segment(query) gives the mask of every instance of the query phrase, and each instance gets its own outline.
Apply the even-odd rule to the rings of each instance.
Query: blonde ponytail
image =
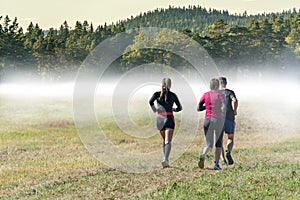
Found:
[[[160,99],[164,97],[166,104],[167,102],[167,98],[169,90],[170,92],[171,83],[171,79],[169,78],[163,78],[162,81],[162,87],[160,95],[159,99],[160,97]]]

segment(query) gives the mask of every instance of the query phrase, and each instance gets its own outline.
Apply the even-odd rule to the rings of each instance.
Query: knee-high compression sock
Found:
[[[171,143],[166,143],[164,148],[165,150],[165,155],[164,160],[168,162],[169,161],[169,157],[171,149]]]

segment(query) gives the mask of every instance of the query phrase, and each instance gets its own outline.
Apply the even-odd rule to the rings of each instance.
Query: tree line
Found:
[[[104,40],[133,27],[152,26],[169,28],[185,34],[201,44],[207,51],[218,65],[233,71],[240,70],[244,71],[251,70],[255,65],[259,69],[273,69],[284,70],[292,66],[300,67],[300,12],[292,11],[278,13],[249,16],[245,13],[241,15],[229,15],[227,11],[206,10],[200,7],[192,7],[186,8],[173,8],[157,10],[142,14],[136,17],[108,25],[104,24],[94,28],[93,24],[86,21],[82,22],[77,21],[74,28],[70,27],[66,20],[58,29],[43,30],[38,24],[30,23],[26,30],[19,26],[17,18],[11,19],[7,16],[0,16],[0,80],[11,75],[19,74],[24,77],[24,73],[29,77],[41,77],[49,79],[60,79],[68,76],[72,77],[84,59],[98,44]],[[118,59],[117,63],[121,71],[125,71],[136,65],[153,62],[171,65],[181,66],[186,65],[185,61],[167,52],[158,52],[135,49],[138,44],[146,40],[137,34],[130,47],[131,52],[124,54],[122,58]],[[161,37],[159,43],[169,42],[162,39],[167,37]],[[206,22],[198,22],[207,18]]]
[[[188,28],[194,33],[198,33],[203,36],[207,35],[208,30],[209,32],[209,27],[219,19],[223,20],[230,26],[247,26],[250,24],[251,20],[255,19],[260,21],[264,19],[271,19],[273,15],[280,15],[284,18],[288,18],[292,15],[297,15],[297,11],[295,9],[281,12],[282,13],[265,13],[253,15],[248,15],[246,11],[241,14],[231,14],[226,10],[217,10],[211,8],[207,9],[198,5],[199,6],[191,6],[179,8],[179,7],[170,6],[166,10],[165,8],[155,9],[155,10],[142,13],[135,17],[133,16],[125,20],[119,21],[119,23],[124,23],[126,29],[129,29],[137,27],[150,27],[148,26],[163,28],[181,30]]]
[[[23,74],[30,71],[29,75],[42,77],[52,79],[58,79],[72,72],[76,71],[82,62],[93,48],[103,40],[116,34],[125,31],[125,27],[121,24],[117,26],[108,26],[106,25],[95,28],[85,20],[83,23],[77,21],[74,28],[72,30],[66,21],[61,25],[59,29],[50,28],[49,30],[43,30],[36,24],[31,23],[25,31],[18,24],[16,17],[13,21],[7,16],[5,17],[0,17],[3,21],[2,26],[0,23],[0,78],[2,78],[12,74]]]

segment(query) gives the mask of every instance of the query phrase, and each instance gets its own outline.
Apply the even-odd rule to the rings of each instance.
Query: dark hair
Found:
[[[227,83],[227,79],[224,77],[219,77],[219,81],[221,86],[224,87],[226,87]]]
[[[169,78],[163,78],[162,81],[162,87],[160,95],[159,99],[160,98],[164,97],[166,104],[167,102],[167,95],[169,91],[169,89],[171,86],[171,79]]]
[[[218,90],[219,88],[219,80],[215,78],[212,78],[210,81],[210,89],[213,90]]]

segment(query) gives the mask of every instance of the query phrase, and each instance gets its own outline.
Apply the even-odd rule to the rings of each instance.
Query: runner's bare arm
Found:
[[[232,106],[234,113],[234,115],[237,115],[238,101],[235,97],[233,98],[232,99]]]

